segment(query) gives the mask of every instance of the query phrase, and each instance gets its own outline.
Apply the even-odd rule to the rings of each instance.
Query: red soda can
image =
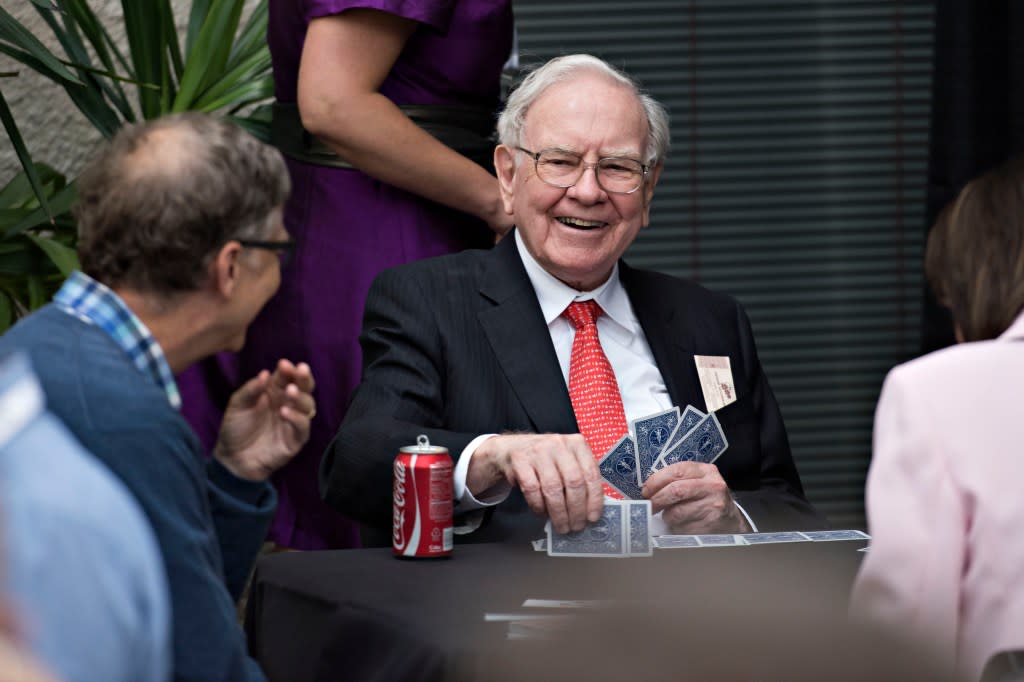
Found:
[[[431,445],[426,435],[419,435],[415,446],[402,447],[394,461],[393,508],[393,529],[392,542],[394,555],[402,557],[445,557],[451,554],[453,547],[453,467],[452,460],[446,448]]]

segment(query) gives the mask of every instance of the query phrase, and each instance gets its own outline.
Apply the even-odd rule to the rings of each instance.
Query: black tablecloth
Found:
[[[485,613],[538,611],[523,608],[524,599],[598,599],[629,606],[642,618],[640,628],[672,644],[674,635],[688,630],[687,641],[718,637],[723,626],[738,643],[745,637],[758,638],[783,624],[837,619],[845,612],[849,590],[860,561],[863,542],[805,543],[760,546],[655,550],[654,556],[623,559],[552,558],[525,545],[490,544],[458,546],[450,559],[395,559],[388,548],[279,554],[263,557],[258,564],[247,611],[246,628],[251,650],[272,682],[314,680],[489,679],[519,663],[519,643],[508,641],[508,622],[484,622]],[[680,623],[665,623],[679,615]]]

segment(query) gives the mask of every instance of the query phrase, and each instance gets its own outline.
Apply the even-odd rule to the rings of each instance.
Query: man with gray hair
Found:
[[[81,174],[77,210],[81,272],[74,272],[49,305],[27,317],[0,339],[0,351],[20,349],[30,354],[51,409],[90,451],[123,481],[149,519],[161,550],[171,598],[174,679],[187,680],[264,680],[258,665],[248,657],[234,608],[266,533],[277,498],[266,478],[295,454],[308,437],[310,420],[315,413],[314,382],[308,366],[277,359],[232,395],[210,460],[179,413],[180,399],[173,376],[207,355],[243,346],[247,326],[280,284],[280,260],[293,246],[282,224],[282,208],[291,187],[281,154],[224,120],[194,112],[123,127]]]
[[[506,211],[514,218],[515,230],[491,251],[471,251],[398,267],[379,276],[367,300],[363,330],[364,375],[345,420],[323,463],[321,482],[326,501],[372,528],[386,529],[391,521],[391,461],[400,446],[412,444],[421,432],[453,454],[457,523],[466,531],[487,520],[471,537],[478,540],[540,534],[540,523],[521,512],[527,508],[550,520],[556,532],[578,531],[601,516],[604,495],[596,460],[627,431],[627,421],[689,404],[715,413],[728,439],[729,451],[717,464],[682,460],[653,473],[642,486],[664,533],[730,533],[821,525],[821,520],[804,498],[777,405],[759,363],[748,319],[737,301],[682,280],[630,267],[619,259],[649,220],[650,205],[669,143],[665,110],[624,74],[589,54],[556,58],[530,74],[512,94],[498,124],[500,142],[493,155]],[[705,404],[694,356],[715,356],[731,364],[733,401],[725,406]]]

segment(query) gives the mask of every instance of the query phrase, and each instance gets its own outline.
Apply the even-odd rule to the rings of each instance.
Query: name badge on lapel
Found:
[[[709,412],[714,412],[730,404],[736,400],[736,392],[731,370],[730,360],[728,356],[707,356],[695,355],[694,358],[705,403]]]

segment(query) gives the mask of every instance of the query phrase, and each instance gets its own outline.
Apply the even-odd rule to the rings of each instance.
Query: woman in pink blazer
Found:
[[[942,213],[928,240],[925,262],[926,275],[938,297],[951,311],[959,344],[893,368],[885,382],[875,415],[873,456],[866,493],[872,544],[853,589],[852,614],[921,637],[933,646],[942,662],[964,679],[978,680],[989,656],[1004,649],[1024,649],[1024,342],[1024,161],[1019,158],[971,182]]]

